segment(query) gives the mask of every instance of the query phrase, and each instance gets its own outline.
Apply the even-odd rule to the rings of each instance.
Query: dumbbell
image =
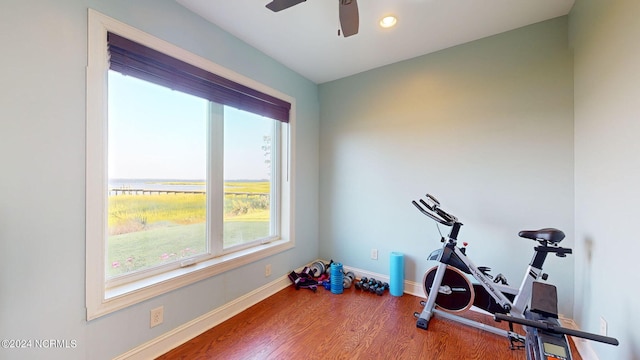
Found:
[[[381,287],[382,283],[382,282],[373,278],[369,280],[369,290],[371,293],[375,293],[378,288]]]
[[[374,282],[369,286],[369,290],[371,293],[375,293],[379,295],[382,295],[387,288],[388,290],[388,284],[379,280],[378,280]]]
[[[322,281],[321,285],[327,290],[331,290],[331,286],[330,281],[325,280],[323,281]]]
[[[379,280],[374,279],[376,278],[372,278],[370,279],[369,280],[369,289],[372,293],[375,292],[375,288],[377,288],[381,286],[382,284],[383,283]]]
[[[321,276],[323,274],[325,274],[326,268],[325,264],[320,261],[316,261],[310,265],[311,272],[313,276],[313,277],[317,278]]]
[[[368,291],[371,285],[371,279],[366,278],[368,277],[362,277],[360,281],[360,288],[365,291]]]
[[[363,284],[367,283],[368,281],[369,280],[365,277],[362,277],[360,280],[355,283],[355,286],[357,290],[363,289]]]
[[[344,273],[343,282],[343,288],[348,289],[346,288],[350,288],[355,279],[355,274],[351,271],[350,271],[345,274]]]
[[[376,294],[380,296],[382,296],[385,290],[386,290],[389,288],[389,284],[385,282],[383,282],[380,286],[376,288]]]
[[[363,285],[361,286],[364,291],[368,291],[370,287],[370,286],[369,282],[365,282],[361,284]]]

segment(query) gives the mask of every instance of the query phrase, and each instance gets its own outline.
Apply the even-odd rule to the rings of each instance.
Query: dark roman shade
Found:
[[[179,91],[203,98],[218,103],[254,113],[284,122],[289,122],[290,103],[222,77],[125,38],[113,33],[108,32],[108,46],[110,57],[110,69],[131,76]]]

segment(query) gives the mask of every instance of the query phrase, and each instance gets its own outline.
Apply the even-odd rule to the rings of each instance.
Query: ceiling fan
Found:
[[[339,0],[339,17],[342,35],[345,37],[349,37],[358,33],[359,25],[359,15],[357,3],[357,0]],[[307,0],[273,0],[265,6],[274,12],[278,12],[298,4]]]

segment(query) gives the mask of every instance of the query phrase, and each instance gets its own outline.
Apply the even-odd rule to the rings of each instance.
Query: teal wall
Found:
[[[571,248],[574,243],[573,220],[573,100],[572,57],[567,44],[568,17],[561,17],[320,85],[320,175],[320,256],[336,259],[352,266],[384,274],[389,274],[389,253],[395,251],[405,253],[405,279],[419,283],[428,265],[425,257],[440,245],[440,236],[434,222],[419,213],[410,203],[430,192],[464,223],[459,239],[469,242],[468,254],[477,265],[486,265],[506,275],[512,285],[519,286],[536,243],[517,237],[519,230],[555,227],[564,230],[567,236],[562,244]],[[574,258],[548,258],[545,269],[559,289],[560,311],[567,316],[572,316]],[[379,260],[370,260],[370,248],[379,249]]]
[[[599,333],[601,316],[608,324],[609,335],[619,338],[620,347],[593,343],[594,348],[601,359],[640,359],[640,314],[638,307],[640,276],[635,267],[640,249],[640,243],[633,228],[639,217],[640,181],[640,104],[638,100],[640,92],[640,23],[637,16],[640,12],[640,3],[636,0],[578,0],[570,14],[570,38],[575,60],[574,72],[575,110],[575,184],[576,277],[574,318],[581,328]]]
[[[318,150],[319,108],[316,84],[300,76],[170,0],[53,1],[39,0],[4,0],[0,6],[0,82],[0,272],[0,339],[76,339],[77,348],[54,350],[0,350],[1,359],[111,359],[217,308],[316,258],[318,253]],[[301,204],[294,213],[296,248],[286,252],[205,280],[89,322],[85,320],[85,106],[87,47],[87,8],[94,9],[287,94],[296,98],[295,199]],[[164,324],[149,329],[149,309],[164,305]],[[263,277],[265,263],[271,263],[274,275],[270,278]]]

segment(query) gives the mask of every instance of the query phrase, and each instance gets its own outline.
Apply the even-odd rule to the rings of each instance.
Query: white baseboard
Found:
[[[253,291],[207,313],[180,326],[127,352],[118,356],[113,360],[144,360],[157,357],[173,349],[225,321],[252,306],[282,290],[291,285],[291,283],[286,274],[269,283]],[[599,360],[588,341],[580,338],[572,337],[581,357],[585,360]],[[389,276],[352,267],[344,266],[344,271],[352,271],[359,278],[363,277],[374,278],[378,280],[389,282]],[[421,283],[405,280],[403,292],[420,298],[426,298]],[[574,320],[561,317],[560,321],[562,326],[577,330],[580,330]],[[294,271],[299,272],[303,267]]]
[[[252,306],[291,285],[287,275],[285,275],[253,291],[207,313],[180,326],[117,357],[113,360],[143,360],[155,358],[173,349],[225,321]]]

